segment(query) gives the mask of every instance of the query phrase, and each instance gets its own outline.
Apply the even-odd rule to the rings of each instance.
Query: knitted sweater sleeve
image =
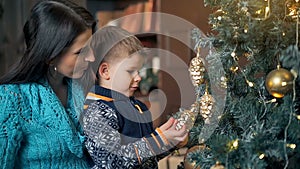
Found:
[[[3,169],[10,168],[14,168],[15,161],[20,145],[22,137],[22,133],[21,128],[18,112],[22,111],[22,108],[20,106],[21,101],[21,97],[19,93],[15,89],[8,85],[8,86],[1,85],[0,88],[0,112],[1,110],[0,117],[0,156],[3,161],[0,164],[0,168]]]
[[[87,137],[86,146],[95,163],[97,167],[96,168],[116,169],[131,168],[137,168],[149,160],[154,159],[156,155],[163,153],[169,149],[168,145],[165,144],[157,131],[156,131],[149,136],[144,137],[134,142],[124,145],[121,144],[121,137],[118,131],[119,128],[118,123],[117,116],[114,110],[104,103],[102,102],[97,102],[90,104],[85,114],[83,121],[83,126],[85,133]]]

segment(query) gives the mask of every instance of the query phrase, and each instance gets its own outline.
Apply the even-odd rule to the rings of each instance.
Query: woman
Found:
[[[87,73],[89,62],[94,62],[94,56],[87,53],[83,55],[79,55],[84,48],[85,44],[92,35],[92,29],[95,24],[93,17],[87,10],[72,3],[67,1],[51,1],[50,0],[40,2],[33,7],[31,14],[25,25],[23,30],[25,36],[26,48],[24,55],[18,63],[5,75],[0,80],[0,155],[2,160],[0,168],[48,168],[70,168],[74,169],[79,168],[89,168],[86,156],[84,152],[82,132],[80,127],[78,118],[82,107],[83,107],[84,95],[81,85],[77,82]]]

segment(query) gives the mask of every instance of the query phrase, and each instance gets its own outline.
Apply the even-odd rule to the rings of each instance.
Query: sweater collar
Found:
[[[131,100],[135,97],[132,97],[134,96],[128,97],[121,93],[114,90],[109,89],[98,85],[95,85],[90,91],[88,94],[88,98],[91,99],[95,100],[99,99],[109,101],[116,101],[127,100]]]

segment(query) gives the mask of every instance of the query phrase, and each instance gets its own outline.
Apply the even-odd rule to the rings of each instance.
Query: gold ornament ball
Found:
[[[293,74],[289,71],[285,69],[281,68],[277,68],[269,73],[266,78],[266,88],[271,95],[277,98],[281,98],[293,88],[293,82],[294,78]]]

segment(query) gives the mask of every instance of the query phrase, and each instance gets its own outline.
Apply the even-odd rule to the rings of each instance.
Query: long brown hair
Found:
[[[61,56],[66,49],[71,46],[76,37],[88,29],[95,27],[95,21],[93,17],[86,9],[66,0],[48,0],[46,1],[42,1],[38,3],[32,8],[30,17],[26,22],[23,29],[26,46],[25,52],[23,56],[4,76],[0,78],[0,84],[19,83],[36,82],[38,83],[45,78],[48,70],[50,61]]]

